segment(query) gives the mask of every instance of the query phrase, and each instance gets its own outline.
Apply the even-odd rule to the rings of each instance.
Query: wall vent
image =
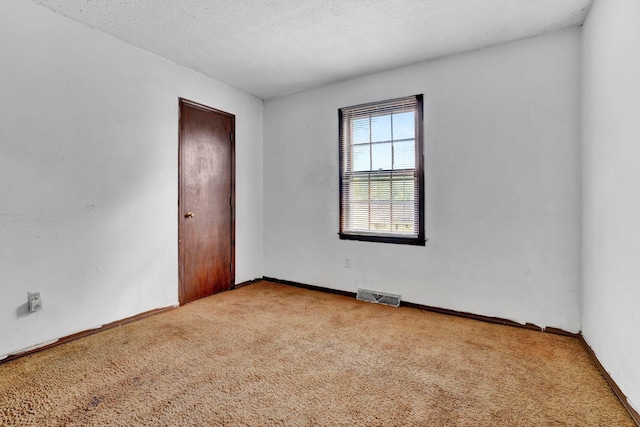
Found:
[[[376,303],[397,307],[400,305],[400,295],[397,295],[363,289],[358,289],[356,297],[358,300]]]

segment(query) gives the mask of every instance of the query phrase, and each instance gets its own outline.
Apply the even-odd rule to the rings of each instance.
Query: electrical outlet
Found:
[[[42,309],[42,301],[40,300],[29,301],[29,311],[32,312],[38,311]]]
[[[344,260],[344,266],[345,268],[349,268],[351,267],[351,263],[350,258],[346,257]]]
[[[29,302],[40,300],[41,302],[41,291],[36,291],[34,292],[28,292],[28,302]]]
[[[28,292],[28,307],[30,312],[33,312],[38,311],[42,309],[42,304],[41,291],[37,291],[35,292]]]

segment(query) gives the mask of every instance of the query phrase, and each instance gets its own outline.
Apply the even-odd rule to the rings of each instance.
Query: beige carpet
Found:
[[[156,316],[122,326],[0,365],[0,426],[214,426],[218,425],[259,426],[631,426],[635,425],[614,396],[577,339],[426,312],[408,308],[395,308],[360,302],[350,298],[264,282],[229,291]]]

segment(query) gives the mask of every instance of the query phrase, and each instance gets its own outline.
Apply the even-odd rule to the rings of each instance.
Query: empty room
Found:
[[[0,426],[204,425],[375,426],[640,426],[640,127],[640,2],[636,0],[511,0],[181,1],[3,0],[0,6]]]

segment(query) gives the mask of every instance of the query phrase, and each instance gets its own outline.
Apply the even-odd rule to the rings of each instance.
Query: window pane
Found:
[[[393,114],[393,140],[406,139],[415,139],[415,119],[414,112],[404,112],[402,113]]]
[[[390,170],[392,166],[391,163],[391,155],[392,143],[379,143],[371,145],[372,151],[372,166],[371,170],[375,171],[381,169],[386,170]]]
[[[369,227],[369,202],[355,202],[351,204],[351,228],[355,230],[368,231]]]
[[[394,207],[396,201],[410,201],[412,204],[415,197],[415,185],[413,177],[409,179],[394,179],[392,186],[393,193]]]
[[[392,231],[402,233],[412,233],[414,229],[415,217],[415,203],[414,205],[415,196],[414,192],[415,188],[415,182],[413,176],[403,177],[394,177],[392,184],[392,200],[392,216],[391,221],[392,227]]]
[[[371,219],[370,217],[371,229],[373,231],[391,231],[390,216],[391,210],[391,206],[390,202],[371,202]]]
[[[391,141],[391,115],[386,115],[382,116],[371,116],[371,142],[387,141]]]
[[[393,169],[410,169],[415,168],[415,140],[409,140],[405,141],[393,142],[393,148],[394,160]]]
[[[413,202],[394,202],[392,210],[392,230],[399,232],[410,233],[413,231],[415,218],[415,212]]]
[[[369,183],[368,179],[356,178],[351,182],[351,186],[350,190],[351,200],[356,201],[369,201]]]
[[[370,138],[369,117],[361,118],[352,120],[352,144],[365,143],[369,142]]]
[[[353,146],[353,150],[352,171],[370,171],[370,145],[368,144],[363,145]]]
[[[390,181],[386,180],[380,180],[376,179],[371,181],[370,186],[370,197],[372,201],[389,201],[391,197],[391,185]]]

